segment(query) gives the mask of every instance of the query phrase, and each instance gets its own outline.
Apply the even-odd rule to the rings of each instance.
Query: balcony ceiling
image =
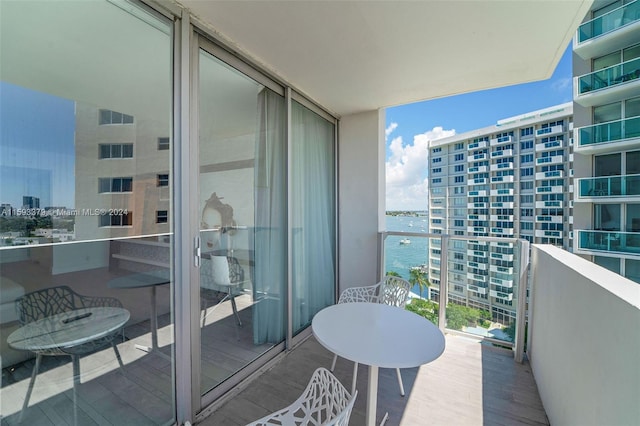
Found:
[[[385,1],[375,2],[357,1],[222,1],[180,0],[200,21],[208,26],[223,40],[232,40],[232,46],[336,114],[340,115],[549,78],[593,1],[542,1],[528,0],[513,2],[480,0],[468,1],[419,1],[407,2]]]

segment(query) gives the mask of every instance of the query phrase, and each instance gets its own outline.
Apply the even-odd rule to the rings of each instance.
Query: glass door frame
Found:
[[[225,43],[210,36],[203,25],[193,21],[188,13],[171,10],[174,17],[174,57],[173,66],[174,76],[173,127],[174,148],[172,178],[173,187],[172,210],[175,232],[173,250],[175,290],[174,296],[175,328],[175,397],[177,424],[198,421],[205,418],[211,407],[224,401],[224,395],[244,380],[262,371],[312,334],[310,326],[293,337],[292,328],[292,293],[291,249],[292,243],[291,200],[291,183],[287,180],[287,278],[286,339],[272,348],[205,395],[200,394],[201,357],[199,288],[200,284],[199,251],[200,218],[197,208],[190,208],[199,204],[198,69],[201,49],[243,74],[279,94],[285,97],[287,153],[291,151],[291,101],[295,100],[334,125],[334,205],[336,221],[335,232],[335,270],[334,283],[335,301],[338,296],[339,261],[338,180],[338,128],[339,120],[329,112],[323,109],[259,66],[225,48]],[[291,157],[287,154],[287,177],[292,166]]]

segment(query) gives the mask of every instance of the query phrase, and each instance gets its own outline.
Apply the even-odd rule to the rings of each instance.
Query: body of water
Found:
[[[410,268],[428,264],[428,257],[429,251],[428,238],[418,237],[408,237],[410,244],[400,244],[405,237],[397,236],[387,236],[385,246],[385,272],[393,271],[398,273],[402,277],[408,280],[410,275]],[[386,230],[391,231],[416,232],[428,232],[428,217],[386,216]],[[415,285],[412,291],[419,295],[419,287]],[[423,293],[423,297],[426,297],[426,289]]]

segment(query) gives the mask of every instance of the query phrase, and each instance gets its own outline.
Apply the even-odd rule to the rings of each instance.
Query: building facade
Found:
[[[598,264],[640,283],[640,1],[596,1],[579,28],[574,39],[573,69],[574,79],[575,153],[576,192],[575,197],[575,220],[576,234],[574,251]]]
[[[521,238],[533,243],[552,244],[570,250],[572,246],[572,203],[570,197],[573,191],[572,164],[573,158],[572,147],[573,111],[571,102],[499,121],[495,125],[430,142],[428,157],[430,183],[429,196],[429,232],[449,234],[455,236]],[[453,240],[449,247],[448,260],[451,269],[447,278],[449,301],[491,312],[493,319],[506,324],[514,320],[516,303],[513,277],[517,254],[516,244],[501,242],[466,242]],[[432,239],[430,243],[429,278],[437,295],[439,290],[441,253],[440,240]],[[487,269],[487,257],[490,261]]]

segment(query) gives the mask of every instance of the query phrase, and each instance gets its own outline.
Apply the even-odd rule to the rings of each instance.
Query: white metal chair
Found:
[[[311,425],[318,426],[322,425],[341,426],[347,426],[355,400],[357,396],[357,392],[350,394],[335,376],[325,368],[317,368],[313,374],[304,392],[297,400],[287,407],[251,423],[247,426],[283,425],[290,426]]]
[[[407,281],[399,277],[391,276],[385,276],[384,281],[372,286],[346,288],[339,297],[338,303],[348,303],[359,302],[380,303],[398,307],[404,309],[411,289],[411,284]],[[352,394],[356,389],[356,385],[358,364],[357,361],[354,365],[352,387]],[[405,396],[405,393],[401,376],[400,369],[396,370],[401,396]],[[337,358],[335,353],[330,370],[334,371]]]

